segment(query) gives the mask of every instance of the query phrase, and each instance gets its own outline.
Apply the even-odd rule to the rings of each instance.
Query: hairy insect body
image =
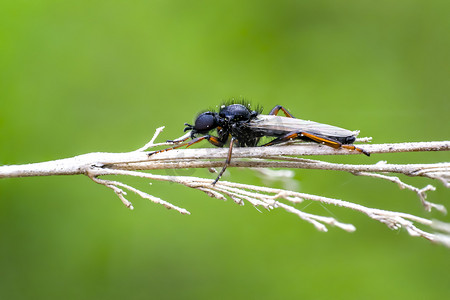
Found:
[[[223,106],[219,112],[216,121],[220,126],[217,132],[219,139],[226,143],[229,137],[234,138],[234,142],[241,147],[249,147],[256,146],[258,141],[253,131],[248,125],[251,120],[257,117],[258,112],[249,110],[246,106],[239,104],[231,104],[233,105]]]

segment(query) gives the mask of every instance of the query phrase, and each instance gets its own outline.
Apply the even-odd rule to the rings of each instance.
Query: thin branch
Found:
[[[450,224],[430,220],[401,212],[395,212],[366,207],[358,204],[336,199],[285,190],[221,181],[212,186],[212,180],[192,177],[155,175],[137,170],[196,168],[208,168],[221,167],[227,154],[227,149],[208,148],[190,149],[181,149],[164,152],[149,157],[146,149],[170,145],[174,143],[155,143],[156,139],[164,128],[157,129],[151,140],[141,148],[127,153],[91,153],[64,159],[40,163],[22,165],[0,166],[0,178],[32,176],[68,175],[82,174],[89,176],[93,181],[110,189],[116,194],[126,207],[133,209],[131,202],[125,198],[127,190],[135,193],[140,197],[185,214],[190,214],[187,210],[119,181],[101,178],[108,175],[123,175],[177,183],[203,192],[212,197],[223,200],[230,198],[240,205],[247,202],[256,207],[262,207],[268,210],[281,208],[296,215],[322,231],[326,231],[328,226],[334,226],[350,232],[356,230],[352,224],[341,223],[332,217],[316,215],[304,212],[292,206],[305,200],[316,201],[326,205],[334,205],[361,212],[373,219],[382,223],[393,229],[405,228],[410,235],[422,237],[432,241],[450,246]],[[401,188],[410,190],[416,193],[426,210],[437,209],[445,213],[445,207],[426,200],[426,192],[435,190],[434,186],[428,185],[423,188],[418,188],[404,182],[398,177],[387,174],[401,174],[412,177],[424,177],[441,181],[445,187],[450,187],[450,163],[418,164],[389,164],[383,161],[373,164],[339,164],[302,158],[297,156],[316,155],[338,155],[359,154],[345,149],[334,149],[313,143],[304,143],[269,147],[238,148],[233,151],[233,159],[229,167],[264,168],[295,168],[342,171],[361,176],[375,177],[395,183]],[[431,142],[361,145],[364,150],[372,154],[423,151],[450,151],[450,141]],[[443,233],[426,232],[415,225],[421,224]],[[272,177],[277,176],[279,172],[265,172]],[[189,138],[187,134],[174,141],[176,142]],[[283,179],[292,174],[282,172]],[[359,141],[369,141],[368,137]]]
[[[0,166],[0,178],[5,178],[35,176],[68,175],[85,174],[87,169],[93,165],[111,168],[138,170],[195,168],[208,168],[221,166],[224,162],[210,161],[214,159],[225,159],[228,149],[212,148],[199,148],[197,149],[178,149],[161,153],[148,157],[147,152],[137,151],[122,153],[90,153],[69,158],[38,163],[19,165],[8,165]],[[443,181],[448,183],[450,177],[448,172],[450,163],[424,164],[406,164],[398,165],[394,164],[378,163],[374,165],[353,165],[335,164],[319,161],[290,158],[290,161],[285,161],[287,156],[326,155],[339,155],[358,154],[344,149],[335,149],[315,144],[306,144],[265,147],[243,148],[237,148],[233,150],[233,159],[229,167],[299,168],[348,171],[353,172],[363,171],[372,172],[390,172],[401,173],[411,176],[422,176],[437,179],[435,178],[441,176]],[[390,153],[383,151],[389,148],[392,152],[431,151],[450,151],[450,140],[440,142],[408,143],[367,145],[363,148],[371,146],[375,153]],[[253,159],[258,158],[260,160],[239,160],[239,158]],[[429,145],[428,149],[423,145]],[[166,143],[155,145],[166,145]],[[276,159],[283,161],[274,161]]]
[[[137,194],[142,198],[150,200],[156,204],[162,205],[168,209],[173,209],[183,214],[191,214],[187,210],[178,207],[157,197],[151,195],[141,191],[131,186],[118,181],[116,181],[101,179],[95,176],[89,176],[93,181],[100,184],[112,189],[121,200],[124,204],[124,205],[132,210],[134,209],[131,202],[130,202],[124,197],[127,193],[123,191],[120,187],[124,188]]]
[[[164,130],[165,126],[164,126],[157,128],[151,140],[146,144],[142,147],[134,151],[136,152],[140,152],[145,151],[150,148],[153,147],[163,145],[167,145],[171,143],[166,143],[154,144],[154,142],[161,132]]]
[[[90,170],[90,177],[110,175],[125,175],[161,181],[166,181],[181,184],[191,188],[207,191],[208,196],[216,197],[211,191],[217,192],[221,195],[218,198],[223,200],[223,194],[233,199],[243,199],[255,206],[261,206],[267,209],[277,208],[280,207],[290,212],[294,213],[304,220],[310,222],[317,228],[322,231],[327,231],[325,224],[336,226],[347,231],[354,231],[354,226],[350,224],[341,223],[333,218],[313,215],[299,211],[293,207],[277,200],[278,199],[284,199],[294,204],[306,200],[316,201],[325,204],[348,208],[365,214],[371,218],[384,224],[393,229],[405,228],[411,236],[419,236],[434,242],[441,243],[443,238],[435,234],[424,231],[417,227],[414,223],[417,223],[428,226],[432,226],[433,221],[409,214],[366,207],[361,205],[341,200],[319,196],[309,194],[251,185],[220,181],[215,185],[211,185],[213,180],[194,177],[160,175],[126,170],[113,170],[98,168]],[[239,200],[238,204],[243,204]]]
[[[397,177],[393,176],[389,176],[375,173],[362,172],[358,172],[353,174],[363,176],[375,177],[387,180],[398,184],[401,189],[408,189],[415,192],[418,196],[424,207],[427,211],[431,211],[432,207],[444,214],[448,213],[445,206],[433,203],[426,201],[427,196],[426,192],[431,191],[435,191],[436,189],[433,185],[428,185],[421,189],[415,187],[411,185],[407,184],[403,182]]]

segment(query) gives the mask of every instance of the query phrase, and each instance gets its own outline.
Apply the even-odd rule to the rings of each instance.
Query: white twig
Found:
[[[154,142],[161,132],[164,130],[165,126],[163,126],[158,128],[157,128],[151,140],[146,144],[142,147],[134,151],[138,152],[145,151],[150,148],[153,147],[161,145],[166,145],[170,143],[154,144]]]
[[[405,183],[401,181],[398,177],[394,176],[390,176],[374,173],[363,172],[359,172],[353,174],[363,176],[375,177],[387,180],[392,182],[397,183],[400,189],[408,189],[412,191],[416,192],[424,207],[427,211],[431,211],[432,207],[444,214],[448,213],[445,206],[433,203],[426,201],[427,196],[426,191],[435,191],[436,189],[433,185],[428,185],[421,189],[415,187],[411,185]]]
[[[192,177],[156,175],[136,170],[195,168],[208,168],[221,167],[228,150],[207,148],[174,150],[159,153],[149,157],[145,150],[159,146],[173,145],[173,143],[154,143],[164,127],[159,127],[148,143],[135,151],[124,153],[91,153],[65,159],[24,165],[0,166],[0,178],[32,176],[67,175],[83,174],[88,176],[95,182],[111,189],[128,208],[133,209],[132,203],[125,198],[126,190],[136,193],[140,197],[185,214],[190,213],[186,210],[119,181],[101,178],[100,176],[123,175],[177,183],[203,192],[212,197],[223,200],[229,198],[241,205],[247,202],[256,207],[262,207],[268,210],[281,208],[296,215],[322,231],[327,231],[327,225],[334,226],[350,232],[356,230],[352,224],[341,223],[332,217],[315,215],[301,211],[291,205],[307,200],[319,202],[326,205],[334,205],[361,212],[373,219],[382,223],[393,229],[405,228],[410,235],[423,237],[432,241],[450,246],[450,224],[430,220],[401,212],[395,212],[366,207],[361,205],[336,199],[278,189],[221,181],[212,186],[212,180]],[[345,149],[335,149],[312,143],[305,143],[270,147],[236,148],[233,152],[233,159],[229,167],[264,168],[296,168],[345,171],[360,176],[374,177],[397,183],[401,189],[408,189],[416,193],[426,210],[436,209],[445,213],[445,206],[426,201],[426,192],[435,190],[434,186],[429,185],[420,189],[404,182],[399,177],[386,174],[401,174],[412,177],[424,177],[441,181],[445,187],[450,187],[450,163],[418,164],[389,164],[383,161],[373,164],[339,164],[295,157],[307,155],[334,155],[359,154]],[[450,151],[450,141],[431,142],[363,145],[364,150],[372,154],[420,151]],[[272,176],[282,176],[287,179],[291,174],[284,172],[261,172]],[[443,233],[426,232],[415,225],[421,224]],[[190,137],[188,133],[174,141],[178,142]],[[359,141],[369,141],[363,138]]]
[[[159,198],[146,193],[139,190],[133,187],[118,181],[116,181],[101,179],[96,176],[89,176],[94,182],[101,184],[107,187],[112,189],[121,200],[124,204],[124,205],[132,210],[134,209],[131,202],[130,202],[123,196],[127,194],[118,186],[130,190],[138,195],[142,198],[150,200],[156,204],[162,205],[168,209],[173,209],[183,214],[191,214],[187,210],[178,207]],[[88,173],[90,175],[93,173]]]
[[[419,236],[440,244],[446,235],[439,236],[420,229],[413,223],[417,223],[428,226],[433,226],[433,221],[405,213],[389,211],[366,207],[361,205],[341,200],[308,194],[271,188],[235,183],[224,181],[220,181],[214,185],[211,184],[213,180],[193,177],[158,175],[147,173],[125,170],[111,170],[99,168],[95,168],[90,171],[90,177],[95,177],[109,175],[125,175],[150,179],[153,180],[173,182],[206,192],[209,196],[218,198],[223,200],[225,195],[236,201],[238,204],[242,205],[244,200],[255,206],[261,206],[267,209],[277,208],[280,207],[295,214],[304,220],[310,222],[318,229],[322,231],[328,231],[325,225],[333,225],[338,227],[347,231],[355,231],[354,225],[338,222],[335,218],[314,215],[303,212],[276,199],[283,199],[294,204],[304,199],[319,202],[323,204],[338,206],[358,211],[365,214],[371,218],[384,224],[393,229],[405,228],[411,236]]]

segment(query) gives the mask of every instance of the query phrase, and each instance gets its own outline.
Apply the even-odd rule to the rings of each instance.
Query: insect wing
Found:
[[[358,132],[354,132],[349,130],[334,126],[311,121],[293,118],[289,118],[280,116],[263,115],[259,115],[256,119],[252,120],[249,125],[254,129],[259,130],[266,132],[270,132],[278,134],[302,131],[310,133],[314,133],[319,135],[333,137],[343,137],[356,136]]]

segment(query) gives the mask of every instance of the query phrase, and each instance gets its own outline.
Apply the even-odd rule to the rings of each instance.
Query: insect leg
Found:
[[[228,165],[230,164],[232,155],[232,148],[235,141],[237,141],[236,138],[232,137],[230,143],[228,154],[224,165],[222,169],[217,177],[212,184],[213,185],[215,185],[219,180],[225,171]]]
[[[323,144],[336,149],[345,148],[351,150],[355,150],[364,154],[370,157],[370,154],[364,150],[353,145],[349,145],[343,144],[338,141],[331,138],[318,135],[306,132],[301,131],[297,132],[294,131],[282,136],[275,139],[270,142],[261,146],[269,146],[281,143],[297,138],[306,138],[320,144]]]
[[[180,144],[172,147],[160,150],[155,151],[148,154],[148,156],[149,156],[163,152],[164,152],[186,146],[186,148],[201,141],[206,139],[209,142],[213,145],[218,147],[222,147],[224,143],[220,141],[217,137],[209,135],[204,135],[206,136],[198,137],[187,143]]]
[[[350,149],[351,150],[355,150],[364,154],[367,156],[370,156],[370,153],[366,151],[365,150],[360,148],[353,145],[341,145],[342,148]]]
[[[172,143],[180,143],[184,142],[190,138],[190,136],[186,136],[188,137],[182,139],[176,140],[168,140],[165,142]]]
[[[297,138],[301,136],[301,133],[299,133],[295,131],[291,132],[288,133],[288,134],[278,137],[271,141],[265,144],[261,145],[261,147],[270,146],[278,144],[289,141],[289,140]]]
[[[364,150],[353,145],[343,144],[338,141],[331,138],[313,134],[306,132],[302,132],[301,134],[306,137],[318,143],[319,143],[335,148],[335,149],[344,148],[351,150],[355,150],[368,156],[370,156],[370,153],[369,153]]]
[[[311,133],[303,132],[302,134],[312,140],[318,143],[321,143],[326,145],[337,149],[340,148],[345,148],[351,150],[355,150],[368,156],[371,154],[362,149],[350,144],[343,144],[331,138],[312,134]]]
[[[280,105],[276,105],[269,113],[269,115],[277,115],[280,110],[287,116],[285,117],[294,118],[294,116],[286,109],[282,106]]]

